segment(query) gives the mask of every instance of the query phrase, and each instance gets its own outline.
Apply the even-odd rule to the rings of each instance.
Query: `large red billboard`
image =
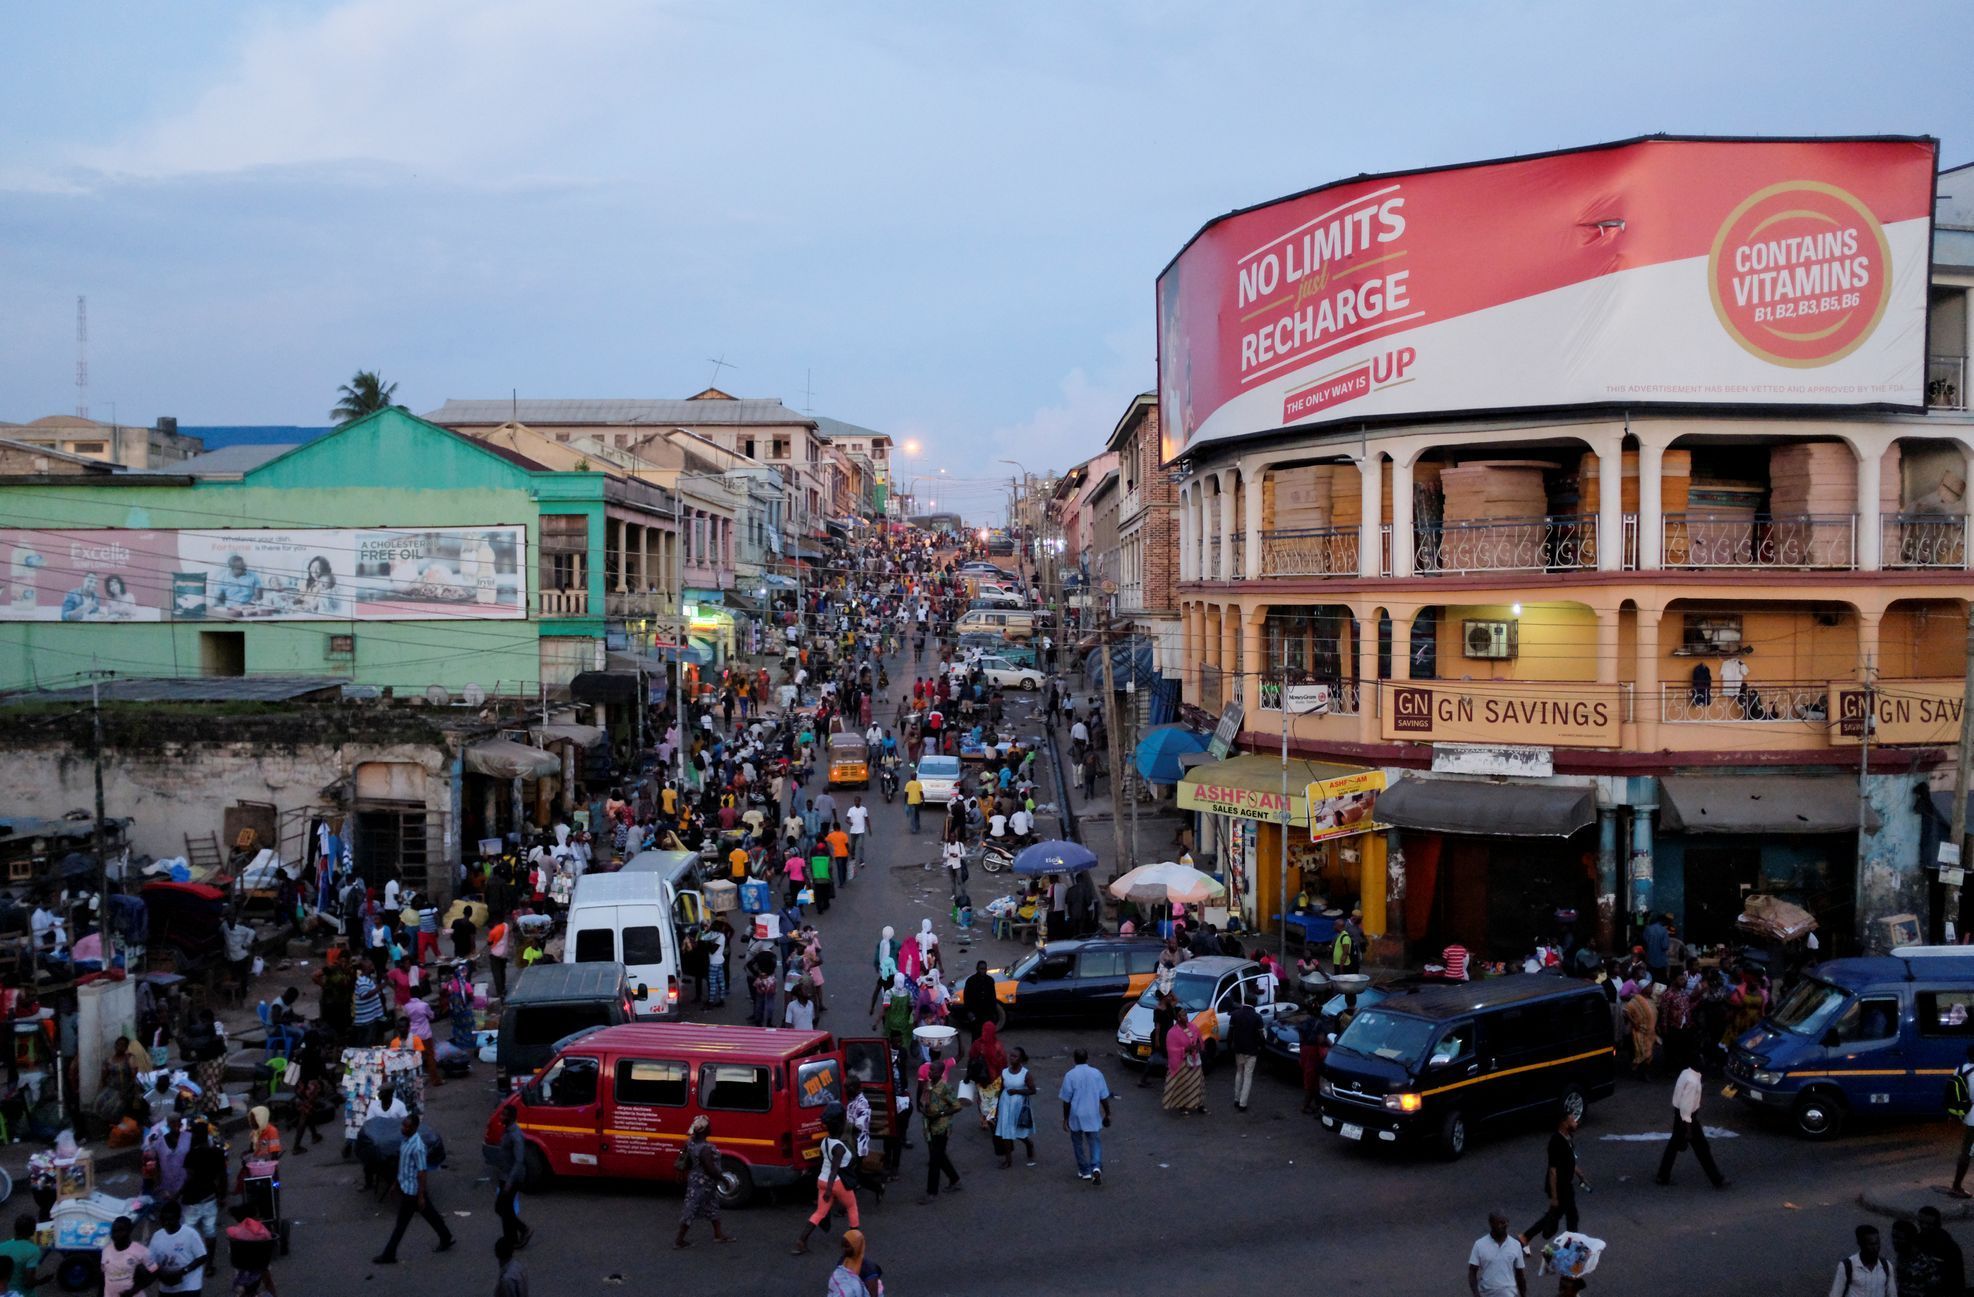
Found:
[[[1659,138],[1438,170],[1353,179],[1224,217],[1203,228],[1157,280],[1161,420],[1168,459],[1199,443],[1336,420],[1580,405],[1922,406],[1936,140],[1885,138],[1772,141]]]

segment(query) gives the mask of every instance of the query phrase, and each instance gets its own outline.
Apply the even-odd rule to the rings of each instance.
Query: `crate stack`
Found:
[[[1500,569],[1531,566],[1544,540],[1548,502],[1544,478],[1545,464],[1526,461],[1476,461],[1444,467],[1441,472],[1445,532],[1439,566],[1448,570]]]
[[[1769,510],[1772,520],[1775,561],[1785,564],[1820,564],[1851,556],[1851,525],[1846,519],[1856,511],[1857,501],[1855,460],[1848,446],[1837,442],[1802,442],[1772,447],[1769,456]]]

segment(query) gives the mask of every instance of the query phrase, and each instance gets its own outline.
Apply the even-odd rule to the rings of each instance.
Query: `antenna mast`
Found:
[[[89,418],[89,388],[87,346],[87,319],[86,296],[78,295],[76,302],[76,341],[77,355],[75,376],[76,396],[75,414],[81,418]]]

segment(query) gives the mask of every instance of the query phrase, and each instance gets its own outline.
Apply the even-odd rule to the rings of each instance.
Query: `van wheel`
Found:
[[[1457,1160],[1465,1151],[1468,1133],[1463,1113],[1455,1110],[1448,1113],[1441,1123],[1438,1140],[1439,1151],[1442,1158],[1448,1161]]]
[[[750,1170],[746,1164],[732,1157],[722,1156],[720,1174],[715,1187],[715,1193],[722,1208],[736,1208],[747,1204],[754,1194],[754,1187]]]
[[[523,1189],[530,1194],[541,1193],[547,1186],[552,1177],[551,1169],[543,1153],[537,1148],[531,1145],[526,1150],[523,1172]]]
[[[1565,1087],[1560,1096],[1559,1101],[1561,1112],[1573,1118],[1580,1123],[1587,1112],[1587,1096],[1581,1086],[1572,1084]]]
[[[1794,1110],[1793,1119],[1797,1132],[1805,1138],[1819,1140],[1833,1138],[1841,1131],[1846,1114],[1841,1098],[1833,1091],[1819,1088],[1808,1091],[1799,1100]]]

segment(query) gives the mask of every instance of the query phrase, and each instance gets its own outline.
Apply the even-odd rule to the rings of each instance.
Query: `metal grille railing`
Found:
[[[1746,567],[1844,569],[1855,566],[1857,517],[1854,513],[1774,516],[1666,514],[1663,521],[1664,563],[1667,568],[1729,568]]]
[[[1445,524],[1427,524],[1416,527],[1413,545],[1415,574],[1452,574],[1495,571],[1543,571],[1581,569],[1596,566],[1596,515],[1568,515]]]
[[[1661,684],[1661,723],[1678,724],[1733,722],[1824,724],[1827,720],[1828,682],[1742,682],[1737,689],[1724,688],[1717,681],[1702,687],[1689,682],[1665,682]]]
[[[1322,680],[1312,676],[1290,673],[1285,677],[1279,674],[1263,677],[1259,682],[1259,710],[1278,711],[1282,709],[1284,684],[1291,689],[1305,688],[1321,692],[1294,696],[1299,714],[1357,716],[1360,710],[1361,690],[1358,680]]]
[[[1887,568],[1938,568],[1961,569],[1967,566],[1967,518],[1963,515],[1920,515],[1902,514],[1883,517],[1881,563]]]
[[[1274,530],[1261,532],[1260,574],[1265,577],[1284,576],[1356,576],[1359,570],[1360,534],[1357,528],[1328,527],[1324,528]]]

